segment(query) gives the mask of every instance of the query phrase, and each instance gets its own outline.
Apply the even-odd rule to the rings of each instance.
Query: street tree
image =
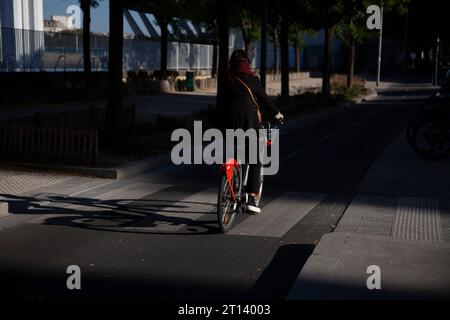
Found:
[[[305,43],[305,36],[302,32],[300,23],[296,22],[298,23],[291,23],[289,30],[289,43],[294,49],[294,68],[295,72],[300,72],[300,64],[299,60],[300,50],[304,47]]]
[[[269,10],[270,12],[268,20],[268,26],[269,32],[272,38],[273,50],[273,73],[278,75],[279,71],[279,41],[280,37],[281,15],[281,5],[279,1],[275,1],[271,0],[269,3]]]
[[[99,0],[79,0],[80,6],[83,13],[83,63],[85,72],[91,72],[92,68],[91,63],[91,52],[90,37],[91,15],[91,8],[95,8],[99,6]]]
[[[109,26],[110,30],[109,45],[108,78],[108,94],[106,120],[107,133],[109,146],[113,148],[119,146],[122,140],[122,126],[121,115],[123,104],[123,86],[122,77],[123,55],[123,20],[124,0],[115,0],[113,1],[109,1]]]
[[[367,17],[363,5],[353,7],[353,12],[348,12],[344,18],[339,22],[336,28],[336,34],[347,50],[347,87],[349,88],[353,86],[353,82],[355,66],[356,46],[369,38],[375,35],[367,29],[366,22]]]
[[[337,26],[348,13],[352,11],[355,6],[362,1],[358,0],[299,0],[300,3],[304,11],[308,21],[314,24],[316,23],[318,27],[323,28],[325,34],[324,41],[324,55],[322,81],[322,94],[325,96],[330,96],[331,92],[330,85],[332,66],[333,42],[334,34]]]
[[[295,72],[300,72],[301,69],[300,64],[300,52],[305,48],[306,44],[306,38],[308,35],[313,37],[316,33],[316,31],[305,26],[303,24],[301,19],[299,19],[291,22],[289,30],[289,44],[293,47],[294,51],[294,68]]]
[[[261,28],[260,11],[259,0],[250,0],[246,1],[232,1],[230,5],[230,23],[231,27],[237,28],[241,31],[244,43],[244,49],[247,55],[251,55],[252,51],[252,42],[259,40],[261,36]]]
[[[185,8],[184,13],[184,17],[196,23],[201,25],[205,28],[207,32],[212,38],[213,53],[212,54],[213,57],[212,62],[211,74],[212,78],[216,78],[217,73],[218,59],[218,48],[219,44],[217,10],[217,0],[184,0],[183,7]]]
[[[160,71],[163,79],[166,75],[168,67],[168,58],[169,24],[174,23],[174,18],[180,15],[181,6],[178,0],[166,0],[164,1],[156,1],[152,2],[153,6],[153,13],[156,19],[157,23],[160,28],[161,33],[160,40]]]
[[[300,48],[303,44],[304,38],[304,34],[302,30],[307,31],[308,29],[316,27],[317,22],[311,17],[307,16],[308,11],[304,10],[304,6],[311,6],[311,2],[304,0],[293,0],[289,1],[282,1],[280,7],[281,16],[280,29],[281,64],[281,97],[284,102],[289,96],[289,45],[294,46],[295,56],[295,61],[296,71],[299,71],[299,52]]]
[[[366,24],[367,20],[366,8],[371,5],[375,4],[383,7],[385,12],[395,11],[401,15],[406,13],[407,11],[408,4],[410,0],[380,0],[378,1],[368,0],[356,1],[353,7],[348,7],[342,19],[338,24],[336,28],[336,34],[340,40],[347,49],[347,87],[351,87],[353,84],[354,71],[355,67],[356,49],[357,45],[368,39],[376,36],[376,33],[368,29]]]
[[[229,55],[228,48],[229,50],[229,34],[230,20],[229,16],[230,10],[230,0],[217,0],[217,10],[216,12],[218,29],[219,47],[218,69],[217,86],[217,90],[216,107],[218,111],[220,122],[223,118],[222,116],[226,110],[227,92],[228,63]],[[218,126],[222,127],[223,123],[219,123]]]

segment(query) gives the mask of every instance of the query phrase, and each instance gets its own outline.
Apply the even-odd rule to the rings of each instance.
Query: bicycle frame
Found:
[[[221,165],[219,169],[222,174],[226,174],[225,175],[227,179],[227,182],[230,188],[232,195],[233,201],[236,201],[236,193],[233,187],[232,183],[232,179],[234,168],[238,168],[237,169],[240,175],[241,173],[241,166],[237,160],[235,159],[229,159],[226,163]]]
[[[242,172],[244,172],[244,176],[242,180],[242,188],[246,188],[245,187],[247,183],[248,173],[248,165],[241,165],[239,161],[233,158],[226,161],[226,163],[221,165],[219,169],[221,173],[226,175],[228,185],[230,188],[232,194],[232,198],[235,202],[241,199],[237,199],[236,190],[233,189],[232,179],[234,168],[237,168],[239,174],[242,178]],[[267,130],[266,141],[267,146],[271,147],[272,143],[272,129],[274,129],[269,122],[262,126]]]

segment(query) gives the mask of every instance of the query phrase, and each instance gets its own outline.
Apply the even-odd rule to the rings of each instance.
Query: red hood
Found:
[[[240,73],[252,76],[256,75],[252,72],[252,71],[249,63],[245,61],[240,61],[236,69],[232,70],[230,69],[228,73],[228,80],[231,82],[233,78],[236,74]]]

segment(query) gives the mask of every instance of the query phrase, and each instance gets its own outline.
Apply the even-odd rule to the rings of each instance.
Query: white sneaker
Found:
[[[249,196],[248,200],[246,204],[246,209],[249,214],[251,214],[255,215],[261,213],[261,209],[257,204],[256,197],[254,196]]]

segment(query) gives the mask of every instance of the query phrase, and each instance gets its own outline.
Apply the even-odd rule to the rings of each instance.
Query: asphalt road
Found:
[[[289,132],[281,137],[281,167],[278,175],[266,178],[263,205],[263,217],[240,216],[234,233],[225,235],[218,233],[215,211],[216,191],[218,177],[217,168],[200,166],[165,167],[123,181],[115,182],[67,197],[41,193],[30,197],[10,197],[10,210],[13,215],[25,215],[26,219],[10,228],[0,229],[0,299],[22,298],[29,299],[60,298],[116,298],[237,299],[246,298],[283,299],[321,236],[333,230],[355,193],[359,184],[375,159],[404,129],[416,110],[419,99],[405,99],[417,94],[425,93],[398,89],[384,93],[377,101],[368,102]],[[68,291],[66,268],[70,265],[78,265],[81,269],[81,290]],[[271,220],[270,215],[281,217]]]

